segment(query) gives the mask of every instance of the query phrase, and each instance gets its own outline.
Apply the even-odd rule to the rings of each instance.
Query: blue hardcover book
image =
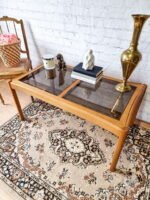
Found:
[[[96,77],[102,72],[103,68],[102,67],[94,66],[92,70],[86,70],[82,68],[82,64],[84,63],[79,63],[78,65],[74,67],[73,71],[83,74],[93,77]]]

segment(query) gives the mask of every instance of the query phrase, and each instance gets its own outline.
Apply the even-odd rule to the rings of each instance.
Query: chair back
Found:
[[[0,33],[5,34],[13,33],[14,34],[21,40],[21,47],[20,51],[22,54],[26,54],[27,57],[31,64],[30,53],[29,55],[29,50],[26,37],[23,21],[21,18],[20,20],[10,17],[6,16],[2,16],[4,17],[0,18]]]

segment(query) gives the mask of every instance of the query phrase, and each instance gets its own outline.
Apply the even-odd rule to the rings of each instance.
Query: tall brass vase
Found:
[[[137,50],[138,42],[142,28],[145,22],[150,16],[150,15],[144,15],[138,14],[136,15],[132,15],[134,19],[134,29],[131,43],[128,49],[123,52],[121,56],[121,61],[123,73],[123,82],[117,85],[116,86],[116,90],[120,92],[126,92],[131,90],[131,88],[128,84],[127,86],[127,81],[130,76],[138,64],[142,57],[141,53]]]

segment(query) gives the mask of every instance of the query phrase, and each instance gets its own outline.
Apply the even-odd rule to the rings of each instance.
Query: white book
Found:
[[[75,79],[81,80],[85,82],[92,83],[90,84],[95,84],[99,81],[100,81],[102,77],[102,73],[96,78],[89,76],[76,72],[73,71],[71,74],[71,77]]]

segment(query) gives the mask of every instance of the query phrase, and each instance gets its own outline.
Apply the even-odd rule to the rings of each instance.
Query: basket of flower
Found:
[[[15,67],[20,61],[20,41],[15,34],[0,34],[0,58],[1,58],[3,62],[6,67]]]

